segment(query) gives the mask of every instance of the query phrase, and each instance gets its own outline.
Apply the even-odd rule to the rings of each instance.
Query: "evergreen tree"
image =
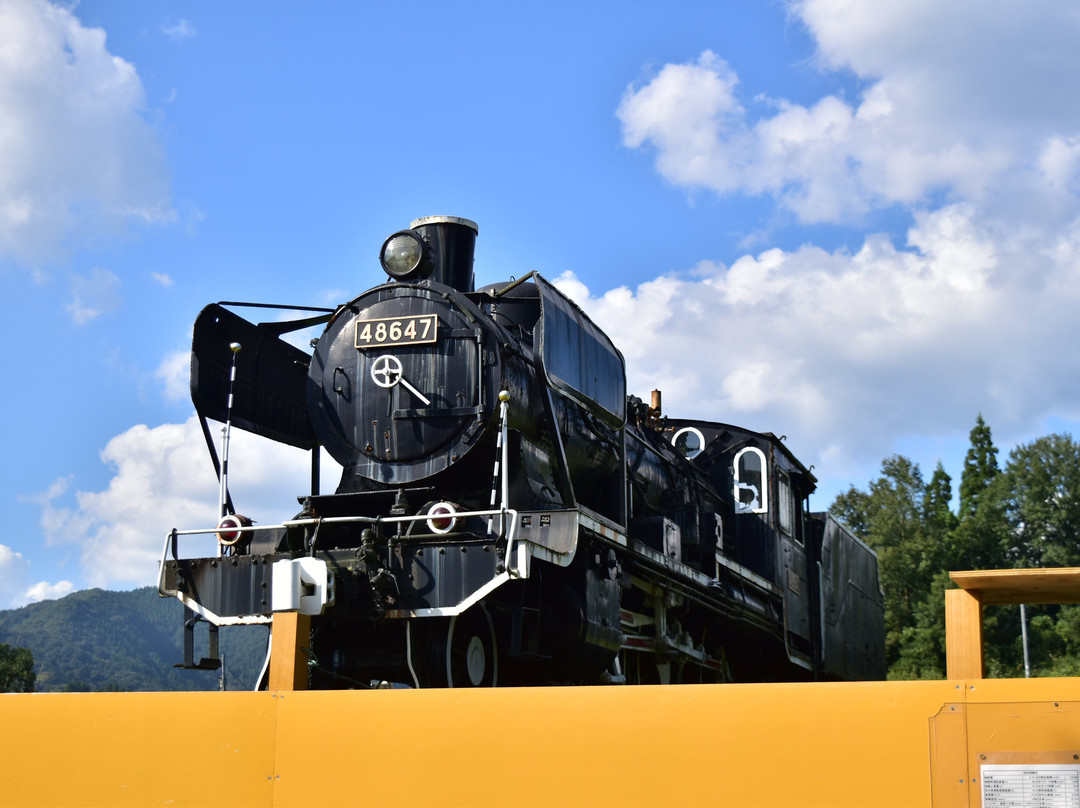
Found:
[[[0,647],[0,692],[33,692],[36,678],[33,657],[30,649],[23,647],[13,647],[4,642]]]
[[[991,431],[980,413],[970,434],[970,445],[965,457],[960,487],[959,522],[949,534],[946,565],[953,570],[971,570],[1000,568],[1007,565],[1003,553],[1003,547],[1006,543],[1000,493],[1002,489],[1001,477],[997,463],[997,449],[992,442]]]
[[[977,506],[973,512],[963,517],[948,538],[947,566],[952,570],[998,569],[1014,566],[1006,554],[1006,549],[1012,542],[1005,517],[1004,498],[1010,484],[1004,474],[997,474],[980,493]]]
[[[870,509],[869,495],[851,485],[847,491],[838,495],[828,510],[858,536],[865,541],[868,533],[868,527],[867,522]]]
[[[1010,454],[999,495],[1010,541],[1006,550],[1012,566],[1033,567],[1075,566],[1080,563],[1080,446],[1068,435],[1056,434],[1040,438],[1028,444],[1016,447]]]
[[[949,507],[952,498],[951,477],[945,471],[941,462],[939,461],[930,482],[926,487],[923,506],[923,518],[927,528],[937,534],[939,538],[943,539],[947,533],[957,526],[958,520]]]
[[[980,413],[977,417],[975,425],[970,433],[970,446],[965,457],[960,486],[959,512],[961,520],[975,515],[981,494],[999,472],[996,456],[998,451],[993,443],[990,429]]]
[[[943,570],[935,574],[926,593],[914,606],[911,625],[900,627],[896,658],[889,667],[888,679],[945,679],[946,644],[945,639],[944,610],[945,590],[953,587],[948,572]]]

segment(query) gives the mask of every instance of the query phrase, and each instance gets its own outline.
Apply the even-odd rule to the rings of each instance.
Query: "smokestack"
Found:
[[[425,240],[434,267],[427,279],[466,292],[474,292],[474,277],[473,268],[475,241],[478,234],[478,225],[469,219],[449,216],[431,216],[415,219],[409,227]]]

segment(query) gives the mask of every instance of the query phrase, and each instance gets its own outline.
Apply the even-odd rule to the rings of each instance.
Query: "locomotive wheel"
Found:
[[[448,632],[446,658],[446,676],[449,687],[491,687],[497,685],[498,663],[494,627],[490,615],[482,606],[477,606],[456,617],[451,618]]]
[[[493,621],[483,606],[474,606],[462,614],[446,620],[438,620],[428,624],[421,640],[427,646],[422,655],[417,673],[422,687],[492,687],[498,684],[498,658]]]

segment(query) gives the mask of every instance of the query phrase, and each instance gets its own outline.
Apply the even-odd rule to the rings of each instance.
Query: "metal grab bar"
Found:
[[[427,513],[409,516],[367,517],[363,516],[319,517],[285,520],[279,524],[229,528],[230,532],[245,533],[253,533],[257,531],[283,529],[324,524],[392,524],[424,521],[432,517]],[[507,541],[507,555],[506,562],[507,570],[512,573],[511,554],[517,527],[518,513],[515,509],[502,508],[471,511],[454,512],[454,518],[475,517],[500,517],[500,534],[504,533]],[[178,530],[173,528],[166,537],[159,566],[159,593],[165,596],[164,587],[165,564],[171,547],[173,560],[179,560],[178,549],[178,537],[183,536],[215,534],[222,529],[218,526],[209,528]]]

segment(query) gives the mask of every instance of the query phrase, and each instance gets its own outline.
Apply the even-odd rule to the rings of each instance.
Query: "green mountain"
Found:
[[[131,591],[119,592],[96,589],[78,591],[58,600],[38,602],[18,609],[0,611],[0,643],[30,648],[35,662],[37,691],[92,690],[151,691],[210,690],[219,689],[219,671],[182,670],[172,666],[183,659],[183,607],[175,598],[160,598],[154,586]],[[265,657],[267,632],[265,627],[223,627],[218,638],[225,661],[225,683],[228,690],[251,690]],[[207,625],[201,622],[196,628],[195,659],[207,654]]]

